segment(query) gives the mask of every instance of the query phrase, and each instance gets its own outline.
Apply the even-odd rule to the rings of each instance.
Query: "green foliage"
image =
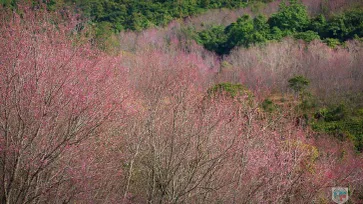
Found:
[[[336,48],[338,46],[342,44],[340,43],[339,39],[330,38],[326,38],[325,40],[324,38],[324,41],[328,46],[332,48]]]
[[[111,54],[112,53],[117,53],[116,49],[117,50],[119,45],[118,40],[113,31],[112,33],[111,27],[112,27],[111,23],[107,22],[102,22],[93,28],[94,32],[95,42],[98,47],[99,48]]]
[[[345,116],[347,113],[347,111],[344,105],[342,104],[339,105],[335,107],[332,107],[327,110],[323,116],[325,121],[327,122],[338,121],[343,120]]]
[[[313,19],[312,20],[309,29],[314,31],[318,33],[323,40],[330,46],[333,48],[341,44],[339,43],[350,39],[363,37],[363,10],[358,9],[354,9],[334,16],[330,19],[326,20],[324,16],[320,15]]]
[[[66,3],[70,4],[74,4],[82,11],[84,15],[91,18],[95,23],[108,22],[112,24],[115,31],[126,29],[135,30],[141,30],[149,27],[153,25],[165,25],[175,18],[181,18],[200,13],[208,9],[221,8],[237,8],[246,6],[246,2],[238,0],[151,0],[153,1],[147,0],[67,0]]]
[[[285,33],[278,28],[279,27],[274,26],[274,28],[273,26],[269,34],[268,33],[268,38],[269,40],[273,40],[280,41],[285,35],[286,37],[286,31]]]
[[[338,104],[340,105],[333,106],[326,108],[322,108],[317,111],[314,116],[317,120],[312,126],[313,130],[331,134],[336,136],[340,136],[345,135],[345,138],[351,139],[355,145],[357,151],[363,151],[363,113],[362,109],[349,110],[344,104]]]
[[[270,29],[267,23],[267,18],[260,15],[253,19],[251,19],[249,15],[244,15],[235,22],[224,28],[220,26],[214,26],[209,29],[203,31],[198,33],[198,37],[197,41],[202,44],[203,44],[206,49],[213,51],[220,55],[227,54],[236,46],[241,46],[248,47],[253,44],[259,44],[267,42],[270,35]]]
[[[205,30],[199,33],[197,41],[202,44],[203,44],[206,49],[214,51],[219,54],[223,54],[227,51],[225,51],[225,46],[228,38],[224,31],[224,28],[221,26],[214,26],[207,30]]]
[[[208,90],[208,95],[211,96],[215,96],[221,94],[226,94],[231,97],[234,98],[234,97],[246,94],[251,95],[248,90],[247,88],[240,84],[235,84],[229,83],[225,82],[227,83],[222,83],[214,85],[213,87]]]
[[[308,15],[306,7],[301,3],[296,0],[290,0],[288,4],[283,2],[280,5],[279,11],[271,16],[269,19],[261,15],[252,19],[247,15],[242,16],[235,22],[231,24],[224,29],[219,26],[217,30],[215,27],[198,33],[200,40],[197,41],[204,45],[206,49],[213,51],[221,55],[229,53],[234,47],[239,46],[248,47],[257,44],[263,44],[272,41],[279,41],[283,38],[289,36],[309,42],[316,40],[322,40],[331,47],[334,48],[343,42],[350,39],[355,39],[363,41],[363,10],[355,9],[335,16],[327,20],[322,14],[310,19]]]
[[[304,91],[300,93],[301,100],[301,104],[299,106],[300,109],[304,111],[306,111],[311,110],[311,109],[316,107],[317,103],[316,97],[314,97],[311,93],[307,91]]]
[[[55,9],[61,5],[75,5],[77,11],[90,20],[95,25],[95,29],[97,34],[96,41],[107,41],[107,39],[99,39],[103,36],[110,36],[110,32],[117,33],[123,30],[127,30],[140,31],[147,28],[155,26],[164,26],[176,18],[182,18],[201,13],[209,9],[222,8],[239,8],[260,0],[249,1],[233,0],[63,0],[59,1],[53,0],[48,0],[47,4],[49,8]],[[223,43],[223,39],[214,41],[213,39],[201,39],[201,41],[208,49],[215,50],[220,53],[224,52],[222,46],[218,46]],[[2,0],[6,4],[10,4],[7,2],[15,2],[15,0]],[[213,29],[212,33],[217,30]]]
[[[320,38],[330,46],[334,47],[349,39],[363,39],[363,10],[356,9],[339,14],[327,19],[322,15],[310,19],[305,6],[297,0],[289,0],[286,4],[284,0],[280,5],[278,12],[274,14],[268,19],[263,16],[258,16],[253,19],[247,16],[243,16],[233,23],[225,28],[218,26],[214,26],[197,34],[196,38],[198,42],[204,45],[206,49],[214,51],[220,55],[227,54],[236,46],[241,46],[248,47],[255,44],[263,44],[271,40],[280,41],[283,37],[292,36],[297,39],[302,39],[308,42]],[[58,10],[68,5],[75,6],[76,10],[91,21],[95,28],[98,38],[110,36],[110,32],[116,33],[122,30],[129,30],[140,31],[146,28],[154,26],[165,26],[172,20],[176,18],[183,18],[203,12],[208,9],[223,8],[237,8],[249,5],[255,10],[274,0],[157,0],[50,0],[44,1],[50,10]],[[16,7],[16,0],[0,0],[4,6],[12,7]],[[106,39],[96,39],[96,41],[103,41]]]
[[[296,92],[300,92],[304,90],[309,84],[310,83],[308,79],[307,80],[304,76],[298,75],[300,76],[296,76],[288,80],[289,86],[292,89]]]
[[[267,42],[268,38],[269,31],[269,27],[266,17],[260,15],[253,19],[251,19],[247,14],[238,19],[236,23],[233,23],[227,27],[226,27],[225,31],[228,35],[228,39],[226,45],[227,49],[230,50],[237,46],[241,46],[248,47],[253,44],[259,44]]]
[[[70,6],[76,10],[74,11],[81,13],[85,18],[89,19],[94,28],[97,35],[96,37],[96,41],[107,41],[107,39],[99,39],[105,36],[110,36],[110,32],[117,33],[123,30],[128,30],[139,31],[154,26],[164,26],[176,18],[182,18],[201,13],[209,9],[224,8],[237,8],[244,7],[251,3],[262,1],[265,2],[265,0],[209,0],[45,0],[37,1],[31,0],[34,4],[45,3],[49,10],[62,10],[65,6]],[[0,0],[0,4],[7,7],[15,8],[18,0]]]
[[[225,29],[228,34],[228,40],[227,45],[229,48],[233,48],[233,47],[242,45],[246,47],[248,47],[253,38],[254,28],[253,20],[247,15],[243,16],[236,21],[238,22],[233,23]]]
[[[262,103],[263,104],[261,104],[264,111],[269,112],[270,112],[270,113],[275,111],[277,108],[277,107],[273,102],[273,101],[269,99],[265,99]]]
[[[62,9],[62,8],[64,5],[64,1],[62,0],[43,0],[44,4],[45,2],[47,6],[47,9],[51,11],[55,11],[61,9]]]
[[[292,32],[299,31],[303,31],[309,25],[310,21],[306,7],[301,3],[299,3],[295,0],[290,0],[289,5],[288,4],[287,6],[285,2],[281,3],[280,7],[278,12],[272,15],[268,22],[269,22],[270,26],[272,27],[276,26],[282,30],[287,30]]]
[[[0,0],[0,5],[7,7],[9,7],[14,8],[16,4],[16,0]]]
[[[301,32],[296,33],[293,35],[295,39],[301,39],[305,41],[306,42],[310,42],[314,40],[320,40],[320,37],[318,33],[310,30],[309,31]]]
[[[312,94],[308,91],[306,89],[310,82],[309,81],[309,80],[304,77],[305,76],[296,76],[288,80],[289,86],[295,93],[295,99],[297,99],[301,102],[300,103],[297,107],[296,105],[297,110],[307,111],[315,106],[315,99]]]
[[[311,18],[311,22],[309,26],[309,30],[310,30],[317,32],[321,37],[326,32],[327,22],[327,21],[324,15],[318,15],[318,16],[312,19]]]
[[[324,37],[327,38],[335,38],[339,39],[343,41],[354,38],[355,36],[362,37],[363,37],[363,10],[355,9],[357,10],[352,10],[333,17],[328,23],[326,27],[326,32],[324,33]]]

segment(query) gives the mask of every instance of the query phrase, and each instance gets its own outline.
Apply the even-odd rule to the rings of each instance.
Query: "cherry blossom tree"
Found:
[[[122,119],[121,105],[128,92],[122,92],[123,82],[114,80],[122,76],[122,70],[117,67],[118,61],[91,49],[85,40],[76,28],[78,23],[75,16],[63,21],[66,14],[51,14],[42,8],[31,8],[26,5],[19,5],[20,14],[1,8],[0,37],[1,76],[0,89],[0,178],[0,196],[3,203],[69,202],[83,190],[77,186],[79,184],[72,172],[86,169],[77,170],[79,164],[93,163],[95,158],[86,159],[81,156],[74,157],[75,153],[87,144],[89,139],[101,135],[100,128],[111,119]],[[74,158],[83,159],[84,162],[73,162]]]

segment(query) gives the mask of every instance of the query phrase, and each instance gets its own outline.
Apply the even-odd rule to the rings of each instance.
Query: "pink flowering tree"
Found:
[[[122,101],[126,98],[127,92],[122,91],[124,80],[114,80],[122,76],[121,69],[117,69],[117,60],[111,58],[91,49],[77,28],[78,23],[74,17],[70,17],[64,21],[65,14],[50,14],[43,8],[31,8],[20,4],[18,13],[1,8],[0,21],[0,125],[0,200],[4,203],[63,202],[68,202],[76,197],[84,189],[77,186],[80,182],[75,178],[74,171],[79,175],[78,165],[99,165],[98,169],[103,169],[91,155],[74,155],[78,150],[82,149],[84,153],[91,150],[96,153],[95,146],[83,146],[88,144],[90,139],[102,135],[101,127],[108,124],[110,120],[116,118],[121,120]],[[86,172],[86,166],[79,167]],[[87,172],[79,179],[87,177]],[[78,158],[83,161],[73,161]]]

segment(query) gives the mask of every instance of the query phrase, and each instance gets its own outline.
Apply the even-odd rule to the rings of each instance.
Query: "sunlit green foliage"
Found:
[[[293,37],[296,39],[301,39],[307,42],[310,42],[314,40],[320,40],[320,36],[316,32],[312,31],[308,30],[310,31],[303,32],[299,32],[294,34]]]
[[[332,106],[327,108],[323,108],[319,110],[315,113],[316,122],[312,124],[313,129],[317,131],[329,133],[338,137],[342,139],[351,139],[354,143],[357,151],[363,151],[363,109],[359,109],[349,110],[346,105],[342,104],[338,104],[340,105]]]
[[[213,51],[221,55],[229,53],[234,47],[239,46],[248,47],[255,44],[263,44],[272,40],[279,41],[283,38],[289,36],[309,42],[316,40],[322,40],[330,46],[334,48],[343,42],[350,39],[356,39],[361,40],[363,36],[363,10],[356,9],[345,12],[327,19],[324,15],[319,15],[310,19],[306,8],[303,4],[296,0],[290,0],[288,4],[281,3],[279,11],[271,16],[268,20],[265,16],[258,16],[253,19],[246,15],[241,17],[235,22],[225,28],[217,27],[213,27],[199,33],[198,42],[204,45],[206,49]],[[224,36],[221,38],[217,37]]]
[[[150,0],[91,0],[65,0],[69,4],[75,4],[77,8],[81,10],[83,14],[97,23],[104,22],[108,22],[112,23],[114,31],[118,31],[126,29],[135,30],[141,30],[157,24],[161,26],[165,25],[175,18],[183,18],[191,15],[200,13],[208,9],[217,8],[236,8],[246,6],[248,1],[232,0]]]
[[[238,19],[236,23],[232,23],[230,26],[226,27],[226,31],[228,35],[228,39],[227,46],[230,49],[236,46],[242,46],[240,45],[247,47],[252,43],[250,42],[256,42],[263,41],[265,40],[263,36],[258,34],[258,30],[255,30],[254,21],[247,15],[245,15]]]
[[[248,15],[244,15],[235,22],[224,28],[220,26],[214,26],[209,29],[200,32],[197,41],[205,46],[206,49],[213,51],[221,55],[224,54],[228,54],[233,48],[237,46],[241,46],[248,47],[253,44],[259,44],[267,42],[271,37],[269,25],[267,23],[267,17],[260,15],[253,19]]]
[[[246,94],[250,96],[252,96],[251,94],[246,87],[240,84],[227,83],[227,82],[225,83],[220,83],[215,85],[211,88],[208,91],[208,95],[212,96],[216,96],[220,94],[226,94],[231,97],[233,98],[237,96],[240,96]]]
[[[224,27],[220,26],[214,26],[209,29],[203,31],[199,33],[198,39],[197,39],[199,43],[203,44],[206,49],[215,51],[216,53],[220,54],[224,54],[226,49],[226,43],[228,39],[228,37],[226,33],[224,31]]]
[[[348,12],[335,16],[331,19],[326,27],[326,32],[324,37],[336,38],[341,40],[342,41],[343,41],[354,38],[355,35],[359,36],[363,36],[363,10],[353,10]]]
[[[281,3],[280,7],[278,12],[272,15],[268,22],[272,28],[273,27],[275,26],[277,27],[284,31],[296,32],[300,31],[304,31],[308,25],[309,25],[310,21],[306,7],[301,3],[297,3],[299,2],[295,0],[290,0],[290,4],[286,6],[285,2]]]

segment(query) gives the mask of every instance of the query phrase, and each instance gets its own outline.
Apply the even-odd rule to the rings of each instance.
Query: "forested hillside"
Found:
[[[139,0],[56,0],[42,1],[2,0],[0,8],[0,203],[8,204],[43,203],[286,203],[333,203],[332,199],[348,199],[348,203],[363,203],[363,3],[359,0],[246,1],[228,0]],[[332,187],[349,188],[341,198],[332,193]]]
[[[213,51],[219,54],[228,54],[231,50],[237,46],[242,46],[247,47],[258,44],[265,44],[269,41],[281,41],[282,38],[291,37],[304,40],[306,42],[310,42],[314,40],[322,40],[332,47],[334,47],[345,41],[355,39],[359,40],[363,35],[363,10],[358,9],[346,11],[342,13],[327,18],[322,14],[312,18],[309,17],[306,6],[301,3],[296,2],[292,2],[288,5],[282,3],[279,8],[278,12],[272,14],[270,18],[259,15],[252,19],[249,15],[244,15],[235,22],[226,27],[218,26],[214,26],[198,33],[197,41],[204,45],[206,49]]]

